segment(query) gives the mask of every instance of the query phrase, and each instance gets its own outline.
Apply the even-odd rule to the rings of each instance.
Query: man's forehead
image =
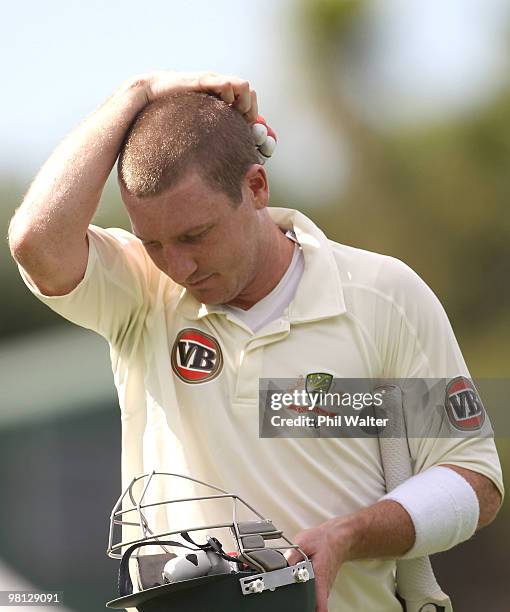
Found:
[[[122,198],[126,205],[130,207],[142,207],[147,204],[170,204],[175,201],[186,200],[200,200],[210,193],[219,193],[211,187],[202,177],[197,171],[189,171],[176,181],[176,182],[165,189],[153,195],[148,195],[138,196],[129,192],[122,183],[119,183]]]
[[[226,196],[218,191],[211,190],[196,196],[186,191],[173,191],[160,194],[151,198],[135,199],[131,196],[125,199],[126,206],[132,229],[134,234],[145,239],[156,240],[158,235],[163,234],[168,237],[182,235],[195,232],[213,223],[217,222],[219,218],[234,210],[230,205]]]

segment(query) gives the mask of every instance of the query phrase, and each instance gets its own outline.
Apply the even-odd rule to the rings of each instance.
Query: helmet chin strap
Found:
[[[177,541],[167,540],[162,541],[158,539],[135,543],[126,550],[123,555],[120,563],[118,581],[119,594],[121,597],[133,594],[133,586],[129,571],[129,561],[134,551],[145,546],[161,546],[161,545],[178,547],[193,551],[202,550],[208,552],[213,552],[227,561],[236,563],[239,566],[245,565],[244,561],[225,553],[221,544],[215,537],[207,537],[208,544],[196,544],[186,531],[180,533],[182,538],[194,546],[194,548]]]
[[[221,543],[216,537],[207,536],[207,544],[199,544],[194,541],[191,537],[188,532],[184,531],[180,533],[180,534],[183,539],[191,544],[195,546],[199,549],[208,552],[213,552],[224,559],[228,561],[234,562],[240,565],[244,565],[245,563],[237,558],[229,555],[225,552]]]

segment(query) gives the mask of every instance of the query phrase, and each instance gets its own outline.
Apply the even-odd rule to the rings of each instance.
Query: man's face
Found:
[[[267,182],[262,166],[251,166],[243,182],[241,203],[235,206],[223,191],[215,190],[203,180],[198,172],[190,171],[173,187],[154,197],[139,199],[129,194],[121,187],[121,194],[129,215],[134,233],[142,240],[147,252],[156,266],[178,284],[183,286],[199,301],[207,304],[236,303],[235,298],[255,281],[264,243],[262,215],[266,213],[267,195]]]

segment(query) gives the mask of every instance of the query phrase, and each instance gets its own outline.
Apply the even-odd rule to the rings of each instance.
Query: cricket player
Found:
[[[269,182],[250,128],[258,114],[256,94],[245,79],[213,73],[156,72],[130,79],[61,143],[41,169],[9,227],[10,249],[31,292],[60,315],[107,338],[122,418],[122,471],[124,486],[135,476],[154,469],[185,474],[233,491],[256,505],[305,550],[312,560],[316,577],[317,612],[401,611],[395,592],[395,559],[418,557],[451,548],[494,519],[504,497],[501,470],[493,440],[486,436],[409,438],[414,475],[387,496],[377,439],[365,438],[259,438],[258,378],[305,378],[317,372],[338,378],[449,378],[470,377],[447,317],[434,294],[412,270],[398,260],[334,243],[308,218],[293,209],[269,208]],[[131,222],[132,232],[90,225],[106,181],[117,159],[120,193]],[[445,410],[443,418],[459,429],[466,426],[463,414]],[[484,423],[483,407],[469,422],[475,431]]]

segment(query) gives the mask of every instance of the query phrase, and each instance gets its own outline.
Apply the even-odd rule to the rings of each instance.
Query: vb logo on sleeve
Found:
[[[223,364],[223,358],[220,346],[215,338],[197,329],[188,328],[183,330],[178,334],[173,346],[171,356],[172,370],[182,381],[192,384],[203,383],[212,380],[220,374]]]
[[[450,422],[457,430],[467,431],[476,430],[481,428],[485,419],[485,411],[480,397],[473,383],[468,379],[464,377],[457,377],[449,382],[446,388],[445,406]]]

